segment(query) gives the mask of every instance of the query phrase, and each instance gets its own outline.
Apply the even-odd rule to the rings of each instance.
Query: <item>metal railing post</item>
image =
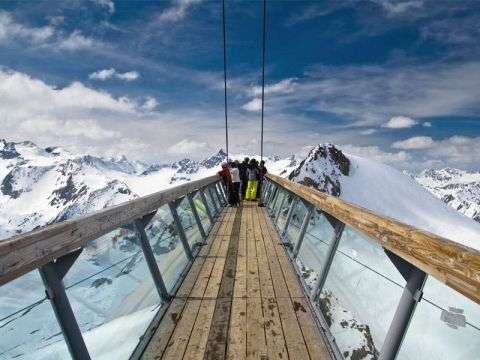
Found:
[[[308,226],[310,219],[312,216],[314,210],[314,206],[309,204],[307,206],[307,210],[301,225],[300,231],[297,242],[295,248],[293,252],[293,256],[294,260],[297,257],[305,236]]]
[[[225,195],[221,189],[220,189],[223,185],[218,182],[215,184],[214,185],[214,191],[219,201],[219,203],[221,207],[226,205],[228,202],[228,201]]]
[[[314,303],[318,298],[325,283],[327,276],[332,264],[332,262],[345,227],[345,224],[338,220],[334,230],[333,238],[329,247],[326,260],[319,273],[317,279],[316,283],[315,283],[311,293],[311,299]]]
[[[59,324],[72,359],[77,360],[91,360],[80,329],[70,304],[63,282],[63,278],[80,253],[81,252],[71,254],[59,259],[55,262],[51,262],[41,267],[39,272],[46,289],[46,294],[53,308],[57,320]],[[75,257],[71,262],[71,256]]]
[[[288,211],[287,216],[284,227],[283,228],[281,234],[283,236],[285,235],[292,218],[294,209],[298,201],[298,198],[294,195]]]
[[[207,188],[211,199],[212,204],[213,204],[215,215],[216,217],[219,213],[219,210],[216,203],[215,199],[213,195],[213,192],[210,186]]]
[[[382,360],[394,360],[398,353],[409,326],[417,305],[420,302],[423,295],[423,288],[427,278],[427,274],[401,258],[395,255],[387,253],[396,267],[399,268],[400,272],[407,282],[399,302],[397,308],[381,349],[379,359]]]
[[[223,201],[223,204],[226,205],[228,203],[227,192],[226,186],[222,183],[224,182],[219,182],[217,183],[218,185],[219,192],[221,195],[221,197]]]
[[[279,218],[281,214],[282,209],[286,199],[289,195],[285,190],[284,193],[282,200],[281,200],[279,208],[275,216],[274,224],[277,226]]]
[[[160,298],[166,302],[168,302],[171,298],[166,287],[162,276],[159,269],[145,231],[145,225],[143,221],[139,220],[135,220],[134,222],[136,230],[140,238],[140,244],[148,267],[160,297]]]
[[[210,209],[204,192],[203,189],[199,189],[199,191],[202,202],[203,203],[208,217],[211,224],[212,227],[213,225],[214,220]]]
[[[193,255],[189,244],[180,219],[177,211],[177,207],[181,200],[179,199],[174,203],[170,203],[168,204],[174,221],[177,228],[178,233],[188,259],[193,262],[194,257]]]
[[[206,234],[202,224],[196,207],[193,198],[192,194],[187,194],[187,199],[192,210],[193,215],[198,227],[200,233],[203,239],[206,239]]]

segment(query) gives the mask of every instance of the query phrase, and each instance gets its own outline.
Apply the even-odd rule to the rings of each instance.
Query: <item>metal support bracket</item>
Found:
[[[171,298],[165,285],[164,281],[157,264],[154,255],[144,228],[145,227],[145,223],[144,219],[135,220],[136,230],[140,238],[140,244],[148,267],[160,297],[160,298],[166,302],[168,302]]]
[[[74,252],[47,264],[41,267],[39,271],[46,290],[47,297],[50,301],[57,320],[59,324],[71,356],[75,360],[91,360],[80,329],[72,309],[62,280],[78,257],[83,249],[80,249]]]
[[[407,282],[399,302],[397,308],[381,349],[379,359],[384,360],[394,360],[398,353],[418,303],[421,299],[423,295],[423,288],[427,278],[427,274],[401,258],[387,250],[384,251]]]
[[[200,233],[203,239],[206,239],[206,234],[204,230],[203,226],[196,207],[193,198],[194,197],[190,194],[188,194],[187,197],[190,207]]]
[[[312,216],[314,210],[314,206],[310,205],[309,205],[305,214],[301,227],[297,242],[295,248],[293,252],[293,258],[296,259],[297,257],[302,244],[308,227],[309,222]]]
[[[177,207],[173,204],[169,202],[169,207],[181,241],[188,259],[193,262],[194,257],[187,238],[185,233],[179,216],[177,211]]]

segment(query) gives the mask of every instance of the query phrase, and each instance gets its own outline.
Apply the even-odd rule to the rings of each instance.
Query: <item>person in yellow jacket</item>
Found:
[[[257,188],[258,187],[259,171],[257,162],[255,159],[251,159],[247,170],[248,178],[247,188],[246,195],[246,200],[252,200],[250,201],[256,200]]]

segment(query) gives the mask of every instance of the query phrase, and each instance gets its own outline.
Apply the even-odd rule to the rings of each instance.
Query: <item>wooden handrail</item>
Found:
[[[46,226],[29,232],[0,241],[0,286],[28,272],[44,265],[83,246],[89,241],[97,238],[121,226],[153,212],[162,206],[187,194],[212,184],[219,180],[219,176],[216,175],[187,183],[113,206],[94,212],[83,217],[73,219]]]
[[[408,262],[474,301],[480,305],[480,252],[471,248],[384,216],[379,215],[370,210],[349,203],[338,198],[303,185],[272,174],[267,174],[267,178],[316,207],[366,235],[386,249],[394,253]]]

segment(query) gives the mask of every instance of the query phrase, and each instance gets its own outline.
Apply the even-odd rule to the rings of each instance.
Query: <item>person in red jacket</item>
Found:
[[[227,190],[227,195],[229,199],[229,204],[232,205],[230,199],[231,197],[228,195],[231,193],[232,189],[232,179],[227,163],[222,163],[222,170],[219,171],[218,174],[222,179],[223,182]]]

